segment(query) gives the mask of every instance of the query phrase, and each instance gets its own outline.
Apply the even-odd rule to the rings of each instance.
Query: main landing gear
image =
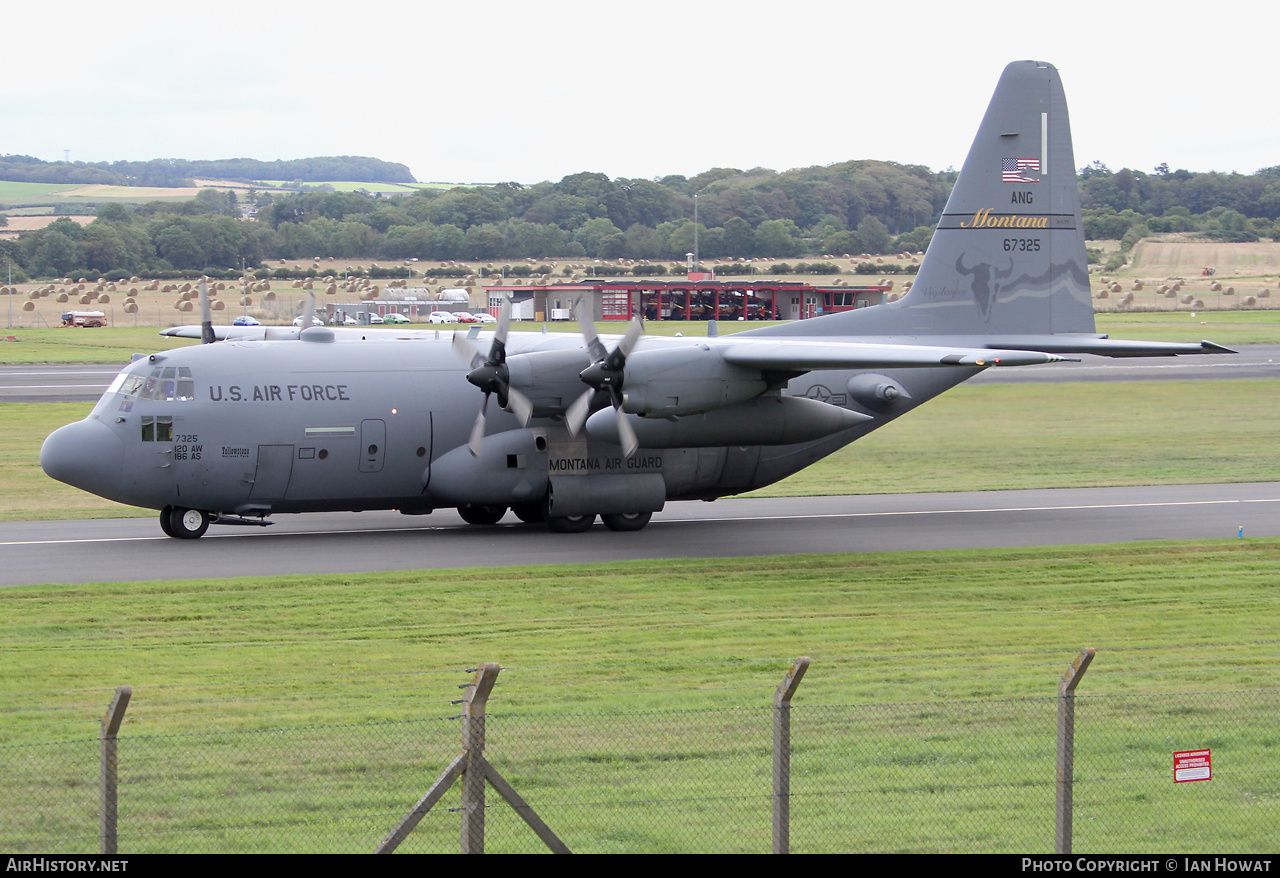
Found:
[[[207,530],[211,520],[210,515],[203,511],[174,506],[167,506],[161,512],[159,518],[161,529],[168,536],[180,539],[199,539]]]
[[[577,533],[589,531],[598,516],[591,514],[568,516],[558,516],[548,515],[545,502],[539,503],[516,504],[510,509],[523,522],[529,524],[545,523],[551,531],[558,533]],[[502,506],[469,505],[457,507],[458,514],[465,522],[475,525],[493,525],[499,523],[508,509]],[[607,529],[620,532],[632,532],[641,530],[650,522],[652,512],[620,514],[602,514],[598,517]]]

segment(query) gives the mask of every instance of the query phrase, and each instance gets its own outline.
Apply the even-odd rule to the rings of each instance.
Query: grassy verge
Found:
[[[365,722],[452,714],[450,689],[479,661],[500,661],[505,669],[494,710],[538,714],[597,708],[636,710],[764,705],[794,656],[810,655],[815,662],[801,699],[807,704],[1053,696],[1055,684],[1083,645],[1101,650],[1086,692],[1093,695],[1276,686],[1273,621],[1280,610],[1280,540],[1232,540],[1184,543],[639,562],[613,564],[148,582],[8,588],[0,608],[1,654],[7,670],[0,687],[8,711],[0,743],[24,743],[92,732],[114,686],[129,683],[136,691],[126,733],[154,734],[196,731],[212,720],[222,729],[256,729],[312,723]]]
[[[1274,850],[1275,694],[1274,631],[1280,539],[637,563],[8,589],[0,609],[0,696],[7,707],[0,756],[9,806],[0,822],[0,841],[9,850],[93,850],[97,722],[115,684],[129,683],[134,694],[121,736],[122,851],[369,851],[459,750],[456,687],[480,660],[503,664],[487,730],[490,758],[576,851],[767,851],[770,697],[793,657],[813,658],[793,710],[793,840],[796,850],[1049,851],[1052,843],[1055,684],[1083,644],[1097,648],[1077,712],[1077,851]],[[457,851],[456,790],[415,831],[406,851]],[[1171,749],[1213,746],[1218,779],[1175,789],[1168,778]],[[537,844],[495,798],[486,839],[489,850],[533,851]]]

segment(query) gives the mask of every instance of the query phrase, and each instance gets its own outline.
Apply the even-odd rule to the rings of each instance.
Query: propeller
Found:
[[[571,404],[565,415],[566,426],[572,436],[576,436],[585,422],[597,394],[606,394],[615,411],[624,456],[630,456],[639,448],[639,442],[622,409],[625,365],[626,359],[643,333],[643,325],[638,318],[632,320],[624,336],[611,352],[606,349],[596,333],[589,297],[584,297],[579,302],[580,325],[593,363],[580,373],[580,378],[590,388]]]
[[[463,335],[455,333],[453,337],[453,349],[471,367],[466,379],[485,394],[482,406],[470,435],[469,448],[473,457],[478,457],[485,430],[488,404],[491,395],[496,395],[500,407],[515,414],[522,426],[528,422],[532,413],[532,403],[522,394],[510,386],[510,376],[506,361],[506,339],[510,318],[510,302],[508,298],[503,304],[490,349],[487,355],[476,350]]]
[[[216,339],[212,323],[210,299],[206,280],[203,276],[198,283],[198,295],[201,312],[201,344],[213,343]]]

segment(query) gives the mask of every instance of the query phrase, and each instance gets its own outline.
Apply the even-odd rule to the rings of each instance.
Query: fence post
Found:
[[[102,719],[100,739],[101,743],[100,768],[100,852],[105,855],[115,855],[117,851],[117,785],[118,781],[117,750],[117,735],[131,696],[131,686],[120,686],[117,690]]]
[[[1057,777],[1056,785],[1055,852],[1061,856],[1072,853],[1073,764],[1074,752],[1074,693],[1083,675],[1096,654],[1093,648],[1084,648],[1059,684],[1058,692]]]
[[[790,747],[790,702],[810,663],[808,656],[797,659],[775,692],[774,699],[773,772],[773,854],[789,854]]]
[[[485,782],[487,765],[484,756],[485,736],[485,707],[500,669],[498,663],[486,663],[476,671],[466,699],[463,717],[463,749],[467,754],[467,761],[462,777],[461,804],[461,853],[484,853]]]

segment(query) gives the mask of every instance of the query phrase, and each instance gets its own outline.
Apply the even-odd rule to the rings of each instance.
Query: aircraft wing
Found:
[[[946,366],[963,366],[974,367],[1031,365],[1066,361],[1070,358],[1049,352],[1011,349],[995,349],[966,346],[947,346],[836,342],[744,340],[740,343],[729,342],[720,349],[724,361],[736,366],[770,371],[797,372],[826,369],[899,368],[916,368]]]

